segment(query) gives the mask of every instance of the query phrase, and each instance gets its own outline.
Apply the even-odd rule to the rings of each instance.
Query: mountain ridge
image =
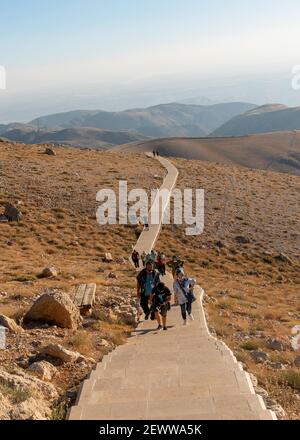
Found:
[[[240,136],[250,135],[262,133],[279,132],[283,131],[300,130],[300,107],[289,107],[279,104],[268,104],[248,111],[243,114],[238,115],[226,122],[210,134],[211,137]]]

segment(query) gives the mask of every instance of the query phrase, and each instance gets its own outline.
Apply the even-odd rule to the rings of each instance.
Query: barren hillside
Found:
[[[56,156],[45,156],[43,146],[14,145],[1,142],[0,147],[0,205],[10,202],[19,207],[24,216],[20,222],[0,223],[1,258],[0,263],[0,314],[13,318],[20,324],[24,315],[45,288],[58,288],[70,295],[74,285],[94,281],[97,285],[96,302],[93,313],[78,330],[63,329],[46,324],[28,325],[21,334],[8,333],[7,350],[0,351],[1,375],[28,375],[28,368],[33,362],[41,360],[40,348],[50,343],[60,344],[69,349],[78,351],[89,358],[78,364],[61,364],[47,358],[57,369],[52,382],[60,397],[51,402],[51,418],[62,418],[68,405],[74,401],[78,384],[91,369],[91,355],[97,362],[108,351],[123,341],[131,327],[127,321],[116,316],[114,312],[122,301],[131,301],[134,294],[135,273],[126,259],[140,231],[136,227],[114,226],[100,227],[95,220],[96,203],[95,198],[97,190],[107,187],[117,189],[118,180],[125,179],[129,182],[129,188],[140,187],[147,189],[159,187],[165,174],[158,162],[137,153],[84,151],[71,148],[56,148]],[[172,158],[179,171],[178,187],[183,188],[205,188],[205,231],[200,237],[186,237],[184,227],[165,225],[156,248],[163,249],[168,257],[178,253],[185,259],[188,272],[196,277],[207,293],[206,302],[209,325],[233,350],[249,371],[256,375],[260,385],[284,407],[286,418],[299,418],[299,367],[294,363],[298,354],[291,349],[291,329],[300,322],[299,288],[300,246],[299,222],[300,182],[297,176],[198,161]],[[13,418],[25,417],[22,408],[30,399],[29,391],[17,395],[11,388],[0,384],[0,389],[5,405],[0,408],[0,417]],[[41,270],[53,264],[58,270],[58,276],[53,278],[40,278]],[[264,352],[268,361],[258,364],[252,359],[252,351]],[[104,252],[111,252],[115,260],[110,263],[103,262]],[[269,345],[272,338],[277,340],[276,350]]]
[[[272,104],[270,105],[266,105],[250,110],[245,113],[235,117],[218,128],[212,133],[212,136],[217,136],[221,137],[228,136],[242,136],[270,132],[288,131],[300,129],[300,107],[289,107],[278,104]]]
[[[159,139],[132,143],[114,148],[115,150],[137,152],[159,150],[162,155],[213,162],[242,166],[256,169],[269,170],[284,172],[300,175],[300,131],[289,132],[271,133],[243,137],[221,138],[175,138]]]
[[[95,214],[97,206],[96,191],[105,188],[117,189],[119,179],[126,179],[130,190],[138,184],[146,189],[159,186],[165,172],[158,163],[147,159],[145,155],[117,153],[105,153],[93,151],[83,151],[73,148],[56,148],[56,156],[45,156],[43,146],[14,145],[1,142],[0,147],[0,217],[3,212],[5,203],[11,202],[21,210],[23,218],[20,222],[0,223],[0,313],[14,319],[19,323],[37,298],[48,288],[58,288],[70,294],[75,286],[81,283],[97,283],[96,302],[92,317],[78,330],[62,329],[41,324],[29,327],[21,334],[7,333],[7,350],[0,350],[0,399],[8,404],[0,407],[0,418],[20,418],[29,417],[29,403],[25,414],[22,409],[30,397],[31,390],[18,397],[9,384],[3,385],[3,374],[15,374],[28,376],[28,368],[34,361],[43,359],[40,354],[41,348],[50,343],[58,344],[99,361],[103,355],[122,342],[130,328],[126,322],[109,313],[121,301],[129,301],[134,293],[134,273],[128,259],[139,230],[135,227],[101,226],[97,224]],[[76,388],[93,366],[89,363],[61,365],[52,359],[58,370],[52,382],[60,396],[59,401],[51,402],[52,418],[63,418],[65,409],[76,395]],[[54,266],[58,271],[58,277],[39,278],[44,267]],[[103,263],[103,257],[106,252],[112,253],[113,263]]]
[[[180,159],[171,159],[179,171],[178,188],[205,188],[205,229],[202,235],[195,237],[187,237],[183,226],[164,226],[157,248],[163,249],[167,255],[179,254],[185,260],[188,273],[196,277],[207,293],[206,304],[209,324],[212,330],[232,348],[240,361],[244,362],[248,371],[256,375],[261,386],[286,409],[286,418],[299,418],[299,398],[300,382],[299,365],[294,363],[299,353],[293,351],[291,344],[292,328],[300,323],[300,300],[299,296],[300,278],[300,182],[299,177],[276,173]],[[267,362],[255,363],[252,352],[257,350],[267,354]]]

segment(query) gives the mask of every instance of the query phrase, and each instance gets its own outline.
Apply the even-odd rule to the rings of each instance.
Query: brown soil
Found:
[[[56,148],[57,155],[53,157],[43,154],[45,147],[19,144],[0,143],[0,215],[6,202],[18,203],[24,218],[18,223],[0,223],[0,243],[1,247],[0,270],[0,313],[20,320],[36,298],[47,288],[61,288],[69,293],[79,283],[93,282],[97,283],[96,306],[92,319],[81,329],[77,331],[40,327],[30,329],[18,336],[9,334],[7,338],[7,349],[0,352],[0,365],[11,371],[17,368],[26,368],[38,354],[41,345],[56,342],[98,360],[115,346],[123,342],[131,328],[124,323],[111,319],[101,305],[105,298],[117,295],[134,295],[134,272],[128,259],[141,229],[130,226],[99,226],[95,214],[97,208],[96,193],[103,188],[118,189],[118,180],[127,180],[129,189],[138,185],[147,190],[160,185],[165,171],[158,163],[150,160],[143,154],[108,153],[70,148]],[[59,365],[59,370],[53,382],[60,390],[61,395],[77,386],[90,370],[91,366],[68,365]],[[53,264],[59,271],[57,279],[41,279],[37,277],[44,268]],[[115,260],[111,263],[103,263],[104,252],[110,252]],[[107,349],[101,346],[101,339],[106,339],[110,345]],[[125,263],[116,263],[116,257],[124,257]],[[110,272],[116,273],[117,279],[108,278]]]
[[[299,353],[293,351],[291,345],[291,329],[300,322],[300,299],[299,295],[300,273],[300,236],[299,232],[300,220],[300,182],[299,177],[268,172],[180,159],[171,159],[179,171],[178,188],[203,188],[205,192],[205,229],[202,235],[195,237],[187,237],[183,226],[164,226],[158,246],[164,250],[167,255],[179,254],[185,260],[188,274],[196,276],[210,298],[207,308],[209,325],[233,350],[239,359],[245,363],[248,370],[257,375],[260,384],[283,406],[287,413],[287,418],[299,419],[299,410],[300,370],[294,366],[294,360]],[[270,355],[269,365],[258,365],[253,362],[249,352],[254,349],[260,349]],[[266,347],[268,337],[274,337],[283,341],[286,346],[285,351],[279,353]],[[285,262],[277,257],[282,253],[292,261]],[[247,243],[241,244],[235,239],[239,236],[246,238]],[[282,363],[283,371],[274,364]]]

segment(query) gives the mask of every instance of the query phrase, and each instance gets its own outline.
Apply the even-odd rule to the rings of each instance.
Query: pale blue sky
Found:
[[[122,54],[136,50],[147,50],[162,45],[172,45],[192,40],[217,39],[225,36],[237,38],[270,30],[282,32],[286,29],[294,29],[299,26],[300,4],[299,0],[249,0],[231,0],[65,0],[0,0],[1,21],[0,36],[0,50],[1,62],[16,65],[30,62],[36,64],[52,61],[56,62],[80,55],[89,56],[102,56],[108,54]]]
[[[33,91],[47,93],[52,90],[72,87],[81,93],[92,84],[118,85],[130,82],[131,87],[136,81],[170,75],[183,76],[200,74],[208,78],[227,75],[242,75],[246,72],[289,71],[294,64],[300,64],[300,32],[299,28],[300,6],[299,0],[147,0],[0,0],[0,64],[6,68],[8,90],[0,95],[0,99],[10,96],[12,100],[25,93]]]

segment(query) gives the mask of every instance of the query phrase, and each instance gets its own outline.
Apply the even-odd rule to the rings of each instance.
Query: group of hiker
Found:
[[[196,298],[193,292],[196,280],[188,277],[183,269],[184,261],[174,255],[171,260],[167,262],[163,253],[153,250],[147,256],[144,252],[140,257],[137,251],[133,250],[132,259],[136,268],[140,268],[140,258],[144,267],[137,275],[137,295],[140,301],[140,305],[145,315],[145,319],[157,320],[158,325],[157,330],[167,330],[167,314],[171,307],[172,294],[170,290],[161,280],[161,276],[165,276],[166,265],[171,268],[174,280],[173,286],[174,294],[174,306],[180,306],[183,321],[183,325],[187,326],[187,319],[194,320],[192,312],[192,305]]]
[[[138,250],[134,249],[131,257],[134,264],[135,268],[139,268],[140,267],[140,263],[141,261],[143,267],[147,266],[146,265],[146,262],[149,258],[153,261],[154,267],[159,273],[160,275],[164,276],[166,271],[166,258],[163,252],[158,252],[154,250],[153,249],[149,255],[147,255],[144,251],[141,255],[136,251]]]
[[[158,150],[154,150],[153,153],[153,157],[158,157],[159,155],[159,151]]]

